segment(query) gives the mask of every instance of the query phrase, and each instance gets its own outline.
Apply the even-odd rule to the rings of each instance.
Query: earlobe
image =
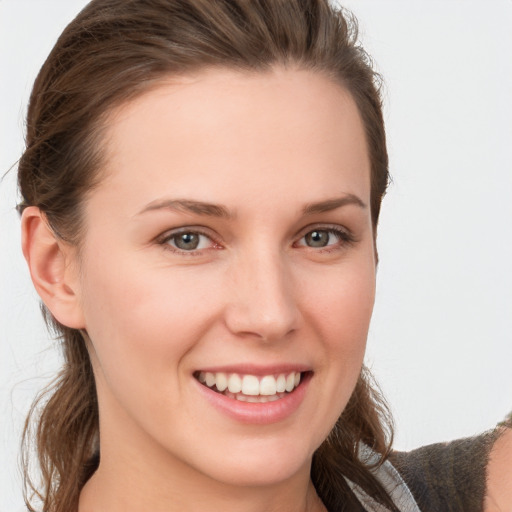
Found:
[[[72,263],[73,249],[58,238],[48,224],[44,215],[39,208],[31,206],[24,209],[22,217],[22,250],[28,265],[33,284],[44,303],[58,322],[68,327],[80,329],[85,327],[83,316],[78,295],[77,295],[79,284],[75,267]]]

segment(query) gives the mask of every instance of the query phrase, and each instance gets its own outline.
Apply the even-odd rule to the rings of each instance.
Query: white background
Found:
[[[379,235],[380,258],[377,302],[369,339],[368,361],[391,404],[396,420],[396,446],[401,449],[468,435],[490,428],[512,408],[512,29],[512,1],[430,0],[349,0],[343,4],[352,9],[360,21],[362,39],[385,79],[385,108],[393,183],[384,202]],[[17,201],[14,170],[0,183],[0,512],[22,509],[18,468],[19,437],[26,410],[36,391],[55,374],[58,361],[39,316],[38,305],[19,248],[19,222],[14,207]],[[23,118],[31,85],[39,68],[61,30],[86,2],[79,0],[0,0],[0,175],[16,162],[23,148]]]

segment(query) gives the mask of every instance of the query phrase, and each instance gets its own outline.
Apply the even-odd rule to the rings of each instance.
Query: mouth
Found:
[[[311,372],[290,371],[290,372],[257,376],[256,375],[236,373],[197,371],[193,375],[202,385],[214,391],[227,397],[241,402],[256,403],[263,403],[272,402],[280,400],[294,392]]]

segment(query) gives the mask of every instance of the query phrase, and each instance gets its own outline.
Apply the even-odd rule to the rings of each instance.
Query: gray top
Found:
[[[439,443],[419,448],[410,452],[393,452],[389,459],[374,471],[375,476],[387,491],[401,512],[482,512],[486,487],[486,467],[492,446],[499,435],[499,429],[474,437],[462,439],[447,443]],[[366,512],[388,512],[387,508],[379,504],[369,496],[357,485],[345,477],[346,481]],[[377,462],[379,456],[362,444],[359,451],[361,459],[371,464]]]

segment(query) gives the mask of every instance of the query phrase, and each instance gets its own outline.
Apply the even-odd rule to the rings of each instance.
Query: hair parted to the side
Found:
[[[388,183],[388,163],[378,75],[373,71],[370,58],[357,43],[357,23],[349,13],[325,0],[93,0],[65,29],[43,66],[34,84],[27,115],[26,149],[19,162],[18,178],[22,199],[19,210],[33,204],[42,210],[56,236],[79,247],[83,235],[81,206],[86,196],[101,180],[103,129],[107,116],[115,108],[148,90],[169,75],[184,75],[210,67],[225,67],[250,72],[267,72],[277,65],[292,66],[317,71],[343,86],[355,100],[364,124],[371,167],[371,209],[373,224],[377,225],[381,201]],[[33,498],[41,500],[44,512],[73,512],[77,510],[80,490],[98,465],[98,409],[93,373],[83,334],[60,324],[46,311],[47,321],[60,338],[64,357],[63,369],[53,385],[39,396],[32,408],[24,432],[25,454],[29,453],[31,439],[35,440],[43,485],[33,485],[29,475],[28,456],[24,459],[27,505],[30,511],[37,510],[30,504]],[[345,510],[354,499],[341,475],[362,486],[369,494],[392,510],[396,510],[391,500],[366,466],[357,457],[358,442],[364,442],[385,457],[388,453],[392,435],[389,412],[364,367],[354,393],[330,436],[315,453],[312,469],[312,479],[319,495],[329,510]]]

